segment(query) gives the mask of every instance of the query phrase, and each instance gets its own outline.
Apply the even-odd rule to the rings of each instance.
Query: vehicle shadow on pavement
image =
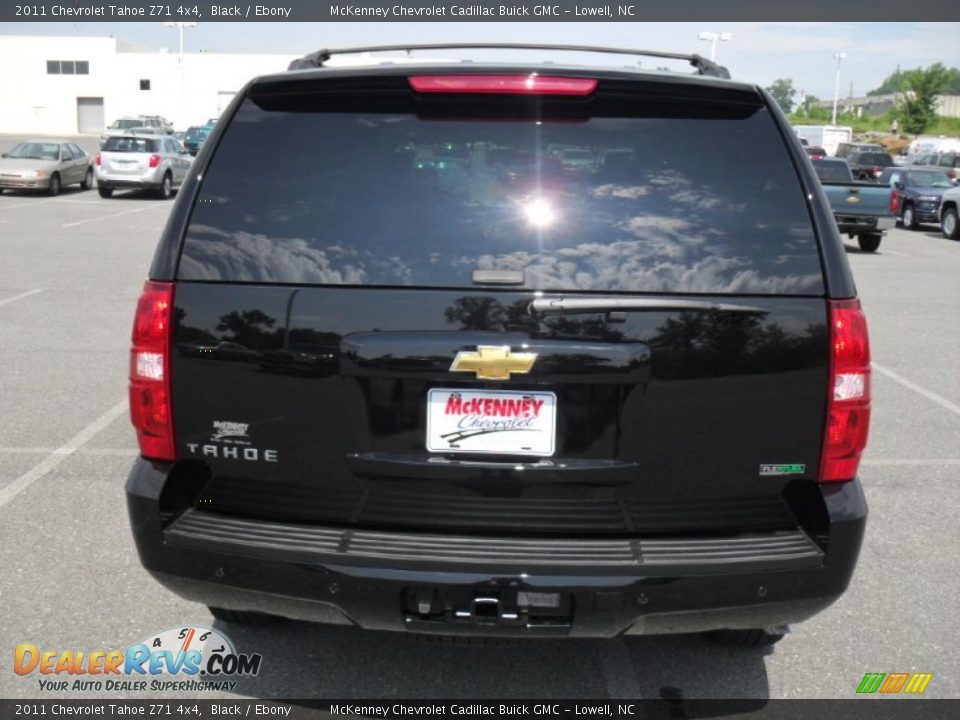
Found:
[[[178,190],[174,190],[172,197],[168,199],[160,197],[152,190],[148,189],[124,189],[122,190],[115,190],[113,196],[106,202],[120,201],[143,200],[153,200],[165,202],[170,202],[177,197]]]
[[[259,676],[239,684],[238,694],[268,699],[290,699],[483,698],[660,699],[681,707],[688,700],[702,698],[742,698],[750,701],[736,704],[733,712],[752,712],[766,704],[769,693],[764,657],[771,649],[735,649],[718,646],[697,635],[658,636],[602,640],[522,640],[502,645],[449,645],[432,638],[289,621],[279,625],[244,628],[216,621],[213,626],[231,637],[240,652],[260,652],[264,658]],[[702,714],[685,713],[671,717],[706,717]]]
[[[843,242],[844,251],[848,254],[860,255],[868,257],[872,256],[881,257],[884,253],[884,249],[882,245],[877,251],[865,251],[854,245]]]
[[[19,199],[24,198],[48,199],[56,197],[63,197],[75,195],[82,195],[91,191],[85,190],[75,185],[61,187],[59,194],[52,197],[48,192],[41,190],[25,190],[5,188],[2,194],[4,197],[15,198]]]

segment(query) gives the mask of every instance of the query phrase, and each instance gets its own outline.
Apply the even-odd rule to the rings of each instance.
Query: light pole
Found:
[[[189,28],[196,27],[198,23],[186,21],[177,21],[175,22],[164,22],[165,27],[173,28],[174,27],[178,29],[179,41],[178,66],[179,80],[179,96],[178,121],[183,123],[184,117],[184,72],[183,63],[184,41],[184,29]]]
[[[182,57],[184,50],[184,28],[189,28],[196,27],[198,23],[196,22],[164,22],[165,27],[174,27],[178,28],[179,34],[179,55]]]
[[[836,125],[837,121],[837,112],[839,95],[841,63],[846,57],[846,53],[842,52],[838,52],[833,55],[836,63],[835,89],[833,105],[832,120],[832,125]]]
[[[715,61],[718,41],[730,41],[732,38],[732,33],[728,32],[701,31],[698,35],[698,38],[703,41],[707,41],[711,43],[710,60]]]

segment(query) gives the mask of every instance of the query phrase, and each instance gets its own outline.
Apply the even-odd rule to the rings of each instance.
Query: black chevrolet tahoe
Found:
[[[325,50],[295,62],[291,71],[254,79],[239,93],[202,148],[162,235],[136,314],[131,351],[130,404],[141,451],[125,486],[133,533],[142,563],[161,584],[229,622],[256,623],[290,618],[420,634],[542,637],[707,632],[718,640],[745,645],[769,644],[837,599],[851,582],[868,512],[857,473],[870,422],[870,360],[866,324],[831,210],[796,135],[767,92],[694,55],[691,74],[551,64],[421,63],[329,68]]]

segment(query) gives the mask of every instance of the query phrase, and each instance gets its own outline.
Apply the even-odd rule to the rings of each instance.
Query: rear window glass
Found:
[[[283,109],[264,110],[249,98],[242,104],[218,146],[192,214],[178,272],[180,279],[311,284],[473,288],[473,270],[519,270],[525,288],[574,291],[817,294],[823,292],[818,251],[798,177],[771,116],[762,107],[730,116],[713,112],[658,115],[652,101],[642,117],[593,117],[571,121],[507,120],[499,118],[441,119],[383,112],[319,112],[284,101]]]
[[[213,129],[209,127],[192,127],[187,130],[185,137],[188,140],[194,140],[205,139]]]
[[[104,144],[101,149],[106,152],[127,152],[131,153],[144,152],[157,152],[159,148],[158,141],[154,139],[134,137],[109,137]]]
[[[889,166],[893,164],[892,158],[887,153],[864,153],[858,156],[857,161],[860,164],[868,164]]]
[[[816,174],[822,182],[852,182],[851,172],[848,165],[844,162],[838,162],[824,161],[816,162],[813,163]]]

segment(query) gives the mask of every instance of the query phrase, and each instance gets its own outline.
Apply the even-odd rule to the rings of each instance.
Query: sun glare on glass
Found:
[[[534,198],[524,203],[523,208],[523,212],[529,223],[533,226],[539,228],[543,228],[552,224],[556,218],[556,214],[549,202],[542,198]]]

